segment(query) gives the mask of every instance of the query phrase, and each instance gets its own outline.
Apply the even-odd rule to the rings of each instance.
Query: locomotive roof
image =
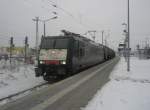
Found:
[[[97,43],[94,41],[93,41],[90,39],[80,35],[80,34],[73,33],[65,30],[62,30],[62,33],[65,35],[53,36],[48,36],[43,38],[47,38],[50,39],[48,38],[52,39],[56,39],[59,38],[57,39],[62,38],[73,38],[73,39],[86,42],[96,46],[102,46],[102,44]]]
[[[102,46],[102,44],[97,43],[93,41],[92,40],[87,38],[80,35],[76,36],[78,35],[62,35],[58,36],[50,36],[44,37],[42,38],[49,39],[61,39],[59,38],[63,39],[68,38],[73,38],[73,39],[86,42],[96,46]]]

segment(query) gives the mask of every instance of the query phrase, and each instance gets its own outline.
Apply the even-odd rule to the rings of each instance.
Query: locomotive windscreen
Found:
[[[56,39],[44,38],[41,43],[41,48],[44,49],[67,49],[68,47],[68,45],[69,39],[61,39],[63,38],[59,39],[58,38]]]
[[[41,43],[41,47],[39,56],[39,60],[61,60],[65,61],[67,56],[67,51],[69,39],[63,38],[43,38],[42,42]]]
[[[67,56],[67,49],[41,49],[40,52],[39,56],[39,60],[61,60],[65,61]]]

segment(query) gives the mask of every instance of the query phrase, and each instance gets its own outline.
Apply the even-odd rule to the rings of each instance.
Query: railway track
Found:
[[[39,85],[33,87],[29,89],[24,90],[14,94],[8,96],[0,99],[0,105],[3,105],[9,102],[15,101],[16,100],[20,98],[30,94],[34,91],[40,90],[41,89],[45,87],[45,88],[49,86],[50,84],[52,87],[57,85],[57,83],[58,85],[60,81],[60,84],[62,80],[64,80],[63,82],[66,81],[70,80],[74,77],[70,77],[66,78],[68,77],[64,77],[63,79],[52,78],[54,79],[50,81],[52,82],[46,82]],[[100,64],[103,65],[104,65],[104,63]],[[67,80],[65,80],[64,79],[66,79],[67,78]],[[77,76],[80,74],[76,75]],[[81,76],[83,75],[82,73]],[[94,66],[93,68],[95,68]]]
[[[81,72],[81,73],[74,75],[75,76],[65,78],[65,79],[52,84],[42,89],[40,89],[36,91],[34,91],[29,94],[15,100],[11,101],[11,103],[3,104],[5,105],[0,106],[0,110],[40,110],[44,109],[61,110],[75,110],[80,109],[80,108],[85,106],[94,95],[103,85],[109,81],[109,75],[112,70],[117,62],[119,61],[119,58],[116,58],[109,61],[103,63],[99,65],[93,67]]]
[[[24,96],[35,90],[37,90],[43,87],[44,86],[48,85],[50,83],[46,82],[44,83],[43,83],[39,85],[33,87],[19,92],[14,94],[12,94],[6,97],[0,99],[0,104],[4,104],[8,102],[10,102]]]
[[[2,105],[9,102],[13,101],[17,99],[25,96],[29,94],[34,91],[41,89],[48,86],[49,85],[57,82],[64,79],[63,77],[63,79],[59,79],[53,78],[51,81],[43,83],[39,85],[37,85],[33,87],[19,92],[14,94],[12,94],[6,97],[0,99],[0,105]]]

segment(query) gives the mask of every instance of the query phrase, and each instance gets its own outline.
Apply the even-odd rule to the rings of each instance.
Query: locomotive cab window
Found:
[[[62,61],[66,61],[68,53],[68,47],[69,39],[65,38],[45,38],[42,40],[41,47],[41,48],[39,52],[39,60],[53,60]]]
[[[54,39],[51,39],[43,38],[41,45],[41,48],[48,49],[49,48],[53,48],[54,43]]]
[[[56,49],[59,48],[64,48],[64,49],[68,48],[68,45],[69,39],[56,39],[55,42],[56,42],[54,46]]]
[[[41,48],[47,49],[45,48],[50,49],[67,49],[68,47],[69,39],[50,39],[47,38],[43,39],[43,40],[41,44]]]

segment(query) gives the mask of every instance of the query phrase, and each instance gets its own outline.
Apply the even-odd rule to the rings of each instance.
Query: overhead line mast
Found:
[[[34,19],[32,20],[36,22],[36,42],[35,46],[36,52],[36,59],[38,59],[38,44],[39,36],[38,25],[39,21],[39,17],[37,17]]]

